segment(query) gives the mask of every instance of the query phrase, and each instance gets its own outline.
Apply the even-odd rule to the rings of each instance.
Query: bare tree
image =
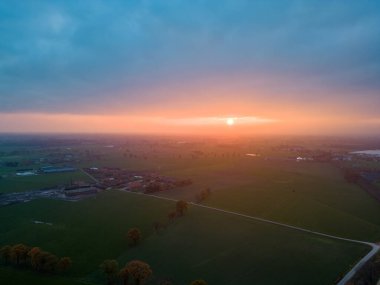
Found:
[[[142,235],[141,236],[141,231],[137,228],[133,228],[129,229],[129,230],[127,234],[127,236],[131,241],[133,245],[137,245],[138,243],[141,239]]]
[[[128,285],[129,279],[130,274],[127,267],[122,268],[119,272],[119,276],[121,279],[123,283],[123,285]]]
[[[104,260],[102,264],[100,266],[101,270],[107,275],[107,284],[110,285],[114,284],[116,280],[115,280],[117,276],[119,265],[117,261],[115,260]]]
[[[144,262],[139,260],[134,260],[129,262],[126,266],[127,269],[131,276],[135,281],[135,285],[141,285],[152,273],[152,271],[147,263]]]
[[[11,257],[11,251],[12,247],[10,245],[7,245],[3,246],[0,250],[0,256],[4,263],[5,264],[6,264],[10,261]]]
[[[180,200],[176,203],[176,209],[177,213],[181,216],[183,216],[185,212],[188,208],[188,203],[186,201]]]

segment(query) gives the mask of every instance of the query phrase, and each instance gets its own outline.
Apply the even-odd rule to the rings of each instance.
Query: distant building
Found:
[[[55,173],[69,172],[73,172],[77,171],[77,169],[72,167],[65,166],[61,167],[47,166],[43,167],[41,167],[40,170],[41,172],[46,174]]]
[[[64,190],[64,193],[66,197],[76,197],[81,196],[96,195],[99,191],[99,189],[95,187],[91,186],[87,186],[83,187],[73,188],[71,187]]]
[[[31,176],[36,175],[35,171],[32,169],[18,169],[16,173],[16,176]]]
[[[24,171],[22,172],[18,172],[17,171],[16,176],[33,176],[37,174],[33,171]]]

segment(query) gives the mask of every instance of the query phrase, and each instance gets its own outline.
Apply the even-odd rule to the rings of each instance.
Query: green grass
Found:
[[[267,161],[260,159],[233,159],[207,165],[193,165],[186,168],[171,171],[167,174],[179,177],[183,176],[192,178],[195,182],[193,186],[175,191],[163,192],[159,195],[181,199],[193,200],[196,193],[205,187],[210,187],[213,191],[212,195],[206,203],[213,206],[262,217],[332,234],[365,240],[380,241],[380,207],[378,202],[357,186],[346,182],[338,169],[326,163],[304,163],[277,161]]]
[[[211,284],[332,284],[341,273],[345,272],[353,262],[368,249],[352,244],[337,242],[333,240],[324,239],[262,223],[254,222],[230,215],[192,207],[191,213],[171,229],[159,236],[155,236],[150,239],[142,246],[126,252],[120,259],[123,263],[131,259],[140,258],[147,261],[157,272],[161,276],[172,276],[175,284],[189,284],[192,279],[203,278]]]
[[[77,285],[84,284],[79,281],[72,278],[61,276],[44,275],[32,271],[26,270],[19,270],[9,267],[0,266],[0,276],[2,284],[13,285],[27,284],[50,285]]]
[[[22,243],[41,247],[60,256],[70,256],[73,261],[73,267],[66,277],[51,276],[52,282],[47,284],[69,284],[68,279],[74,284],[80,280],[96,284],[103,284],[104,278],[97,269],[103,259],[116,258],[122,264],[132,259],[142,259],[150,264],[154,272],[154,278],[151,284],[162,278],[169,277],[177,284],[187,284],[194,279],[203,278],[211,284],[305,284],[305,279],[310,284],[331,284],[364,254],[368,248],[350,243],[327,239],[214,211],[192,206],[186,216],[179,219],[165,231],[156,235],[152,229],[152,223],[157,220],[164,220],[167,214],[174,206],[173,202],[160,200],[150,197],[117,191],[107,191],[96,198],[75,202],[69,202],[50,200],[37,200],[27,203],[0,208],[0,245]],[[24,275],[29,284],[44,284],[47,277],[28,271],[24,272],[8,268],[1,268],[0,277],[6,284],[16,284]],[[125,237],[127,230],[137,225],[142,231],[144,238],[143,242],[135,248],[128,247]],[[53,223],[53,225],[33,224],[33,219]]]
[[[115,192],[104,193],[95,198],[91,198],[78,202],[71,202],[52,200],[36,200],[26,203],[0,208],[0,215],[1,219],[0,240],[2,244],[15,243],[23,243],[34,246],[40,246],[46,250],[55,253],[60,256],[71,256],[75,265],[73,273],[93,271],[106,258],[114,257],[127,248],[126,233],[129,228],[136,226],[140,227],[144,235],[149,236],[152,231],[152,224],[158,217],[166,215],[172,205],[165,203],[160,203],[147,197],[137,197],[132,195],[128,197],[123,193]],[[53,223],[52,227],[45,224],[34,224],[32,220],[36,220]]]
[[[98,284],[104,283],[104,278],[97,268],[104,259],[115,258],[122,264],[134,258],[145,260],[152,266],[155,275],[150,284],[156,284],[160,278],[170,277],[176,284],[187,284],[193,279],[204,278],[210,284],[331,284],[364,254],[369,249],[358,245],[319,237],[200,208],[192,207],[187,215],[158,235],[153,232],[152,223],[157,220],[164,220],[167,214],[173,207],[173,203],[148,197],[113,191],[109,191],[95,198],[74,202],[40,200],[0,208],[0,245],[22,243],[39,246],[60,256],[70,256],[73,260],[73,267],[66,277],[45,276],[29,271],[23,271],[0,267],[0,280],[8,284],[19,284],[25,281],[30,284],[50,284],[55,285],[76,284],[80,281]],[[159,195],[180,199],[193,200],[196,193],[208,186],[214,191],[205,204],[346,237],[374,241],[380,240],[380,208],[378,203],[357,186],[346,183],[338,169],[326,163],[301,163],[281,161],[267,161],[261,158],[237,157],[221,157],[222,150],[212,147],[209,151],[218,151],[219,156],[194,159],[180,149],[165,149],[148,159],[123,157],[120,150],[95,147],[106,156],[101,160],[82,164],[82,166],[103,166],[120,167],[132,170],[152,170],[181,179],[190,177],[195,183],[191,186],[165,192]],[[0,193],[29,190],[67,183],[71,180],[88,180],[82,172],[28,177],[9,177],[0,179]],[[145,238],[142,244],[135,248],[129,248],[124,237],[129,227],[140,226]],[[33,220],[52,222],[53,226],[34,224]]]
[[[346,182],[341,171],[337,168],[327,163],[266,160],[262,158],[242,157],[206,157],[195,159],[190,158],[186,151],[179,159],[180,150],[159,154],[157,158],[151,157],[146,160],[120,156],[116,149],[102,162],[106,165],[115,165],[128,169],[148,169],[158,171],[162,174],[179,178],[190,178],[195,182],[192,186],[160,193],[160,195],[176,199],[194,200],[195,194],[206,187],[210,187],[213,191],[212,198],[206,202],[210,205],[258,216],[341,236],[373,241],[380,241],[380,207],[378,202],[357,186]],[[275,157],[279,152],[269,151]],[[209,151],[216,151],[215,148]]]
[[[62,173],[46,174],[31,176],[26,176],[22,177],[18,176],[10,176],[0,179],[0,193],[23,192],[21,191],[37,190],[42,188],[51,187],[68,184],[72,181],[91,181],[91,179],[81,171],[76,172]]]

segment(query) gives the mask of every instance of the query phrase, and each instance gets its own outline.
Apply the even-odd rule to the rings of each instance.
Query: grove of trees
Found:
[[[53,254],[47,251],[44,251],[38,247],[31,247],[20,243],[15,245],[6,245],[0,248],[0,258],[3,264],[18,267],[30,268],[34,270],[39,272],[50,273],[62,273],[67,271],[71,267],[72,263],[71,259],[68,257],[64,257],[60,258]]]
[[[125,285],[128,285],[131,279],[135,285],[141,285],[152,275],[152,271],[148,263],[138,260],[133,260],[127,263],[124,267],[119,270],[119,265],[117,261],[112,259],[110,260],[104,260],[100,267],[103,272],[107,278],[107,284],[111,285],[115,284],[120,281]]]

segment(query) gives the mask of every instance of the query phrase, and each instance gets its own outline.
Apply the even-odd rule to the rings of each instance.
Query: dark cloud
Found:
[[[154,92],[156,87],[177,85],[185,87],[208,78],[247,78],[246,85],[253,89],[267,90],[280,101],[283,96],[288,100],[303,100],[318,93],[322,100],[350,98],[355,101],[366,95],[373,102],[379,102],[380,78],[380,1],[294,1],[105,1],[9,1],[0,2],[0,111],[83,112],[95,112],[103,110],[105,106],[118,108],[120,101],[129,103],[123,106],[126,110],[162,100],[175,100],[172,94]],[[253,95],[244,95],[240,100],[257,100]],[[192,97],[199,96],[193,92]]]

